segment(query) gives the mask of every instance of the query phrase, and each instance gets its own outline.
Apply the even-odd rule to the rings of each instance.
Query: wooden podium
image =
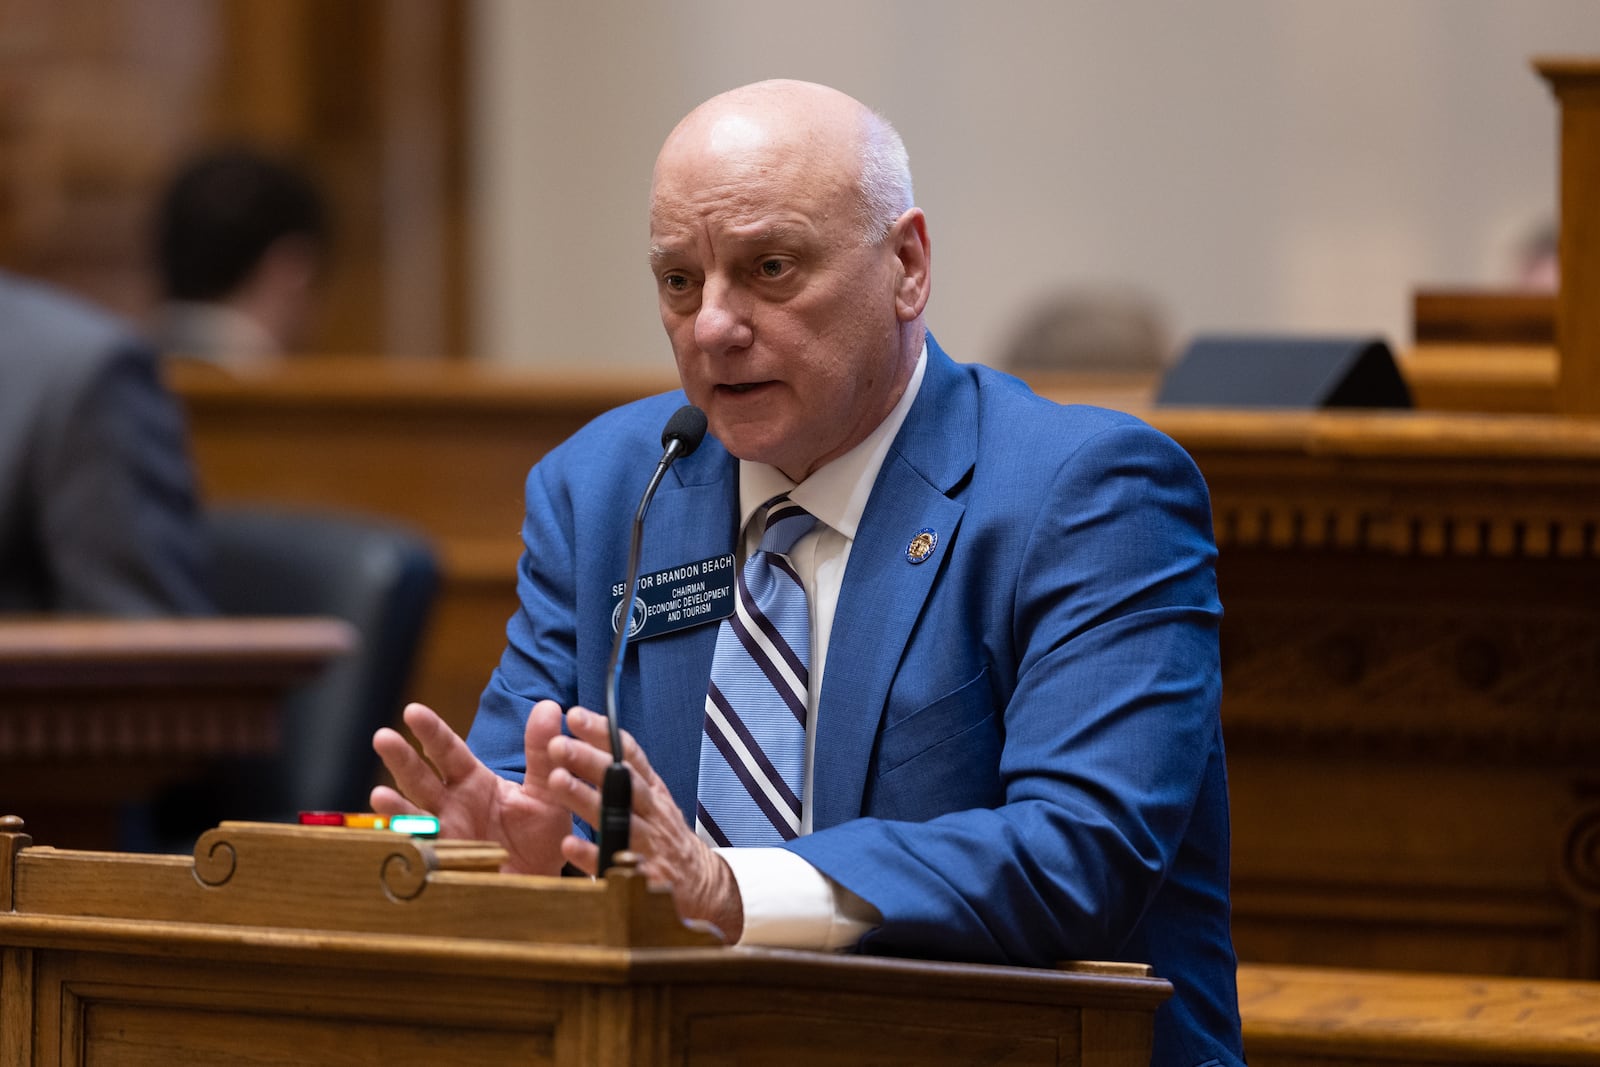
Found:
[[[202,837],[192,858],[32,848],[19,818],[0,817],[0,1065],[232,1063],[269,1064],[919,1065],[996,1063],[1107,1066],[1148,1064],[1153,1015],[1171,987],[1137,968],[1093,965],[1050,971],[723,947],[714,931],[680,923],[668,897],[625,868],[600,881],[499,874],[505,853],[491,843],[425,840],[382,831],[226,822]]]

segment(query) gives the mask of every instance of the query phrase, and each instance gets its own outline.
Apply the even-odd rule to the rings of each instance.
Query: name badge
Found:
[[[640,576],[628,616],[629,640],[642,640],[689,627],[720,620],[733,614],[735,606],[735,556],[730,553]],[[618,582],[612,586],[613,609],[611,615],[613,633],[617,633],[622,621],[625,583]]]

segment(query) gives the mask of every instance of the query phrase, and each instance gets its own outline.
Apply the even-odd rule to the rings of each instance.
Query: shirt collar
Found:
[[[254,317],[222,304],[187,301],[170,301],[162,308],[162,326],[167,336],[162,339],[163,347],[175,355],[218,360],[256,358],[281,354],[277,341]]]
[[[862,441],[846,453],[823,465],[798,485],[773,466],[740,459],[739,463],[740,529],[745,529],[755,512],[770,499],[784,493],[826,525],[853,541],[870,493],[889,448],[909,412],[922,383],[928,357],[925,341],[905,390],[887,417]]]

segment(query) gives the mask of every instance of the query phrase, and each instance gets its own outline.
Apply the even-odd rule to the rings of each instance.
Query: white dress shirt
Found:
[[[739,565],[759,546],[760,529],[750,521],[764,503],[783,492],[818,519],[818,525],[796,543],[788,556],[806,591],[811,618],[812,645],[801,825],[801,834],[812,832],[812,786],[819,699],[826,667],[829,638],[851,547],[868,499],[889,448],[920,389],[926,363],[924,345],[904,393],[890,413],[870,435],[850,451],[819,468],[798,485],[774,467],[741,460],[738,469],[742,537]],[[880,921],[875,908],[827,878],[799,856],[780,848],[719,848],[733,873],[743,900],[744,930],[739,944],[814,949],[833,949],[851,946]]]

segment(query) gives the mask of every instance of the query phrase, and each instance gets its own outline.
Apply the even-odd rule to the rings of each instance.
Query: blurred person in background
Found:
[[[1157,299],[1136,288],[1111,286],[1076,286],[1062,289],[1038,301],[1021,317],[997,365],[1022,377],[1031,372],[1091,372],[1096,373],[1161,372],[1169,361],[1173,346],[1164,315]]]
[[[159,201],[155,221],[155,256],[162,298],[153,333],[165,353],[215,363],[238,372],[269,364],[304,343],[328,246],[327,208],[317,184],[300,168],[251,148],[230,147],[210,151],[188,161],[175,174]]]
[[[1534,225],[1517,246],[1514,284],[1516,288],[1532,292],[1555,293],[1560,290],[1559,225],[1553,220],[1546,220]]]
[[[208,614],[213,610],[205,584],[203,535],[182,410],[160,380],[156,353],[124,323],[89,304],[52,288],[0,272],[0,613],[142,616]]]

